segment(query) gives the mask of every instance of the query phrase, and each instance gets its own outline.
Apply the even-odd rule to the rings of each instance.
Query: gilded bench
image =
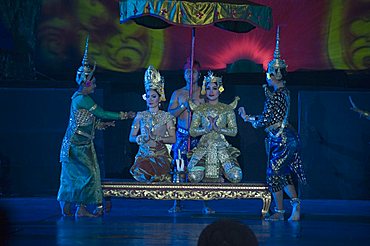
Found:
[[[113,197],[130,198],[138,198],[164,200],[207,200],[230,199],[262,199],[263,203],[262,211],[261,211],[263,218],[267,213],[271,203],[271,194],[266,184],[260,183],[178,183],[142,183],[136,182],[114,181],[108,180],[110,181],[103,181],[102,184],[103,194],[105,198]]]

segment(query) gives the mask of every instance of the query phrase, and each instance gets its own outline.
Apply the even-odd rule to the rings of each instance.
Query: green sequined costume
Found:
[[[105,111],[94,102],[90,96],[81,94],[80,92],[76,92],[72,97],[69,122],[62,144],[60,156],[60,161],[62,165],[60,180],[60,186],[57,199],[58,201],[69,202],[79,204],[101,204],[103,199],[101,184],[101,180],[99,166],[93,142],[96,128],[100,122],[95,118],[109,119],[111,120],[120,119],[120,113]]]

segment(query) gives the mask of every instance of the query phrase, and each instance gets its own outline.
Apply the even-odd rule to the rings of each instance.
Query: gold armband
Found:
[[[90,112],[95,110],[98,106],[99,105],[95,104],[87,111],[91,111]]]

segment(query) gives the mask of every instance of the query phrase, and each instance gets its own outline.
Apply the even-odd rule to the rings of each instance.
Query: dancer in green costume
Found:
[[[63,216],[72,216],[71,204],[75,204],[77,207],[75,214],[76,217],[92,217],[101,216],[103,212],[102,200],[103,198],[99,166],[95,150],[93,141],[95,133],[95,129],[102,130],[114,125],[114,121],[106,122],[101,121],[97,118],[112,120],[122,120],[135,117],[135,112],[113,112],[105,111],[95,103],[89,95],[93,93],[96,86],[96,79],[93,74],[95,70],[95,65],[91,66],[88,61],[88,39],[87,37],[84,56],[82,62],[82,66],[77,70],[76,81],[79,86],[77,90],[72,97],[69,122],[62,144],[60,156],[60,161],[62,165],[60,180],[60,186],[57,199],[60,203]],[[86,207],[89,204],[96,205],[95,211],[91,214]]]

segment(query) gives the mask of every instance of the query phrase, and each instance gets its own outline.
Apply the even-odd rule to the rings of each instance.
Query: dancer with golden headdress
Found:
[[[140,182],[171,182],[171,163],[172,159],[166,144],[172,144],[176,142],[175,123],[175,118],[169,113],[159,109],[160,102],[165,101],[164,84],[164,80],[159,73],[153,66],[149,66],[145,73],[144,79],[145,91],[146,92],[143,97],[147,104],[148,110],[144,111],[138,113],[133,122],[129,138],[129,141],[139,145],[139,150],[135,158],[135,161],[130,170],[131,173],[136,180]]]
[[[114,121],[110,122],[103,122],[96,119],[99,118],[113,120],[123,120],[135,117],[135,112],[113,112],[105,111],[95,103],[89,95],[93,93],[96,86],[96,80],[94,73],[96,65],[90,66],[88,59],[88,39],[87,37],[84,55],[82,63],[77,72],[76,81],[79,87],[72,97],[69,122],[62,144],[60,156],[60,161],[62,164],[62,169],[60,179],[60,186],[57,199],[61,203],[62,214],[65,216],[72,216],[71,204],[77,204],[77,209],[74,216],[79,217],[92,217],[102,215],[103,211],[102,200],[103,198],[99,166],[95,150],[93,141],[95,134],[95,129],[102,130],[115,125]],[[97,206],[93,214],[88,211],[86,206],[90,204]]]
[[[287,66],[284,60],[280,59],[279,40],[279,27],[277,33],[276,46],[273,60],[269,62],[266,77],[267,85],[274,88],[272,93],[264,84],[266,99],[262,115],[255,116],[247,115],[243,106],[239,108],[239,113],[245,122],[250,122],[254,128],[264,127],[268,135],[266,139],[266,150],[268,158],[267,173],[267,183],[273,194],[276,206],[275,213],[266,219],[269,220],[284,220],[283,195],[284,190],[291,199],[291,204],[293,208],[292,213],[289,220],[295,221],[300,220],[300,201],[293,183],[293,179],[292,175],[295,173],[301,182],[305,183],[306,179],[300,154],[299,147],[299,138],[294,128],[290,125],[288,121],[290,105],[290,94],[286,86]]]
[[[219,96],[224,90],[221,77],[214,76],[210,70],[208,74],[204,79],[202,89],[202,94],[206,94],[206,103],[197,106],[189,102],[194,113],[190,129],[190,133],[192,137],[202,136],[192,155],[191,159],[188,165],[188,177],[191,182],[223,182],[225,178],[231,182],[236,183],[241,181],[242,177],[242,171],[236,159],[240,154],[239,150],[229,144],[224,136],[236,136],[237,130],[236,117],[234,111],[237,105],[239,98],[237,98],[229,105],[219,102]]]

